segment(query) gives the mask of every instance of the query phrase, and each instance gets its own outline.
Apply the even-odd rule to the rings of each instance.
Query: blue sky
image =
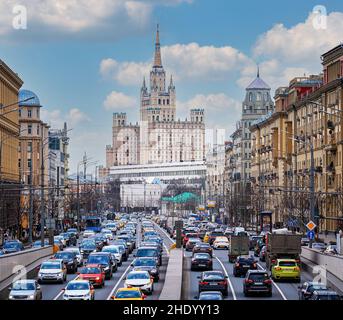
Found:
[[[130,120],[138,121],[139,93],[143,75],[147,76],[152,58],[156,24],[160,23],[163,64],[168,75],[174,73],[180,118],[186,117],[190,107],[202,107],[206,109],[208,127],[225,128],[229,134],[239,119],[241,103],[244,97],[244,88],[256,76],[256,63],[260,64],[262,78],[272,86],[273,90],[278,86],[286,85],[292,77],[321,71],[320,55],[343,40],[343,5],[340,0],[319,2],[308,0],[271,1],[183,0],[76,0],[72,2],[61,0],[52,1],[24,0],[20,2],[26,6],[28,17],[26,30],[13,30],[12,25],[12,10],[16,2],[12,0],[3,0],[0,4],[0,56],[25,82],[24,87],[34,91],[39,97],[44,108],[43,117],[53,126],[61,126],[64,120],[73,128],[70,147],[72,172],[85,151],[100,163],[105,164],[105,145],[111,143],[111,116],[114,111],[127,111]],[[327,8],[327,27],[319,31],[313,27],[313,7],[320,4]]]

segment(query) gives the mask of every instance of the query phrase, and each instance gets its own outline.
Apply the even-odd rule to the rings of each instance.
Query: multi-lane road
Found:
[[[131,264],[133,262],[135,253],[137,249],[135,249],[130,255],[127,261],[123,262],[116,272],[114,273],[111,280],[106,280],[104,288],[95,288],[95,300],[110,300],[111,296],[120,288],[124,287],[124,283],[127,275],[132,269]],[[152,294],[147,296],[147,300],[157,300],[163,288],[168,261],[168,256],[169,254],[167,250],[171,244],[170,240],[166,236],[159,228],[156,228],[160,233],[163,238],[164,244],[162,259],[162,266],[160,266],[160,278],[158,282],[154,284],[154,290]],[[47,283],[41,284],[43,296],[43,300],[63,300],[63,293],[62,289],[65,288],[67,283],[77,277],[77,274],[68,274],[67,281],[63,284]],[[137,225],[137,233],[136,248],[138,248],[141,241],[142,241],[142,237],[140,224]],[[1,299],[7,299],[9,291],[6,289],[1,292]],[[31,272],[28,276],[28,278],[33,279],[37,277],[37,269],[35,272]]]

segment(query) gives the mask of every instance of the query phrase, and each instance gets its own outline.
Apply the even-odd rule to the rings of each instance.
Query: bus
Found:
[[[90,230],[95,232],[98,233],[100,232],[102,227],[101,226],[101,219],[100,217],[92,216],[87,216],[89,217],[85,217],[84,222],[85,220],[85,230]]]

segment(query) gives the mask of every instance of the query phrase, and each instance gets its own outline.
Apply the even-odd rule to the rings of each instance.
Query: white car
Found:
[[[67,269],[62,259],[54,259],[52,260],[48,260],[42,263],[39,270],[38,275],[38,283],[47,282],[58,282],[62,283],[66,281],[67,275]]]
[[[66,239],[63,238],[65,237],[58,235],[56,236],[54,236],[54,240],[56,240],[60,241],[63,245],[64,249],[65,248],[67,244],[66,243]]]
[[[128,288],[132,287],[132,288],[136,287],[140,288],[143,292],[146,292],[150,294],[153,292],[154,288],[154,282],[148,271],[131,271],[128,275],[125,281],[125,287]]]
[[[75,247],[73,248],[67,248],[63,251],[70,252],[74,252],[76,253],[76,257],[78,262],[78,266],[82,266],[83,264],[83,260],[82,255],[79,248],[75,248]]]
[[[104,236],[105,235],[108,240],[113,240],[113,234],[111,230],[107,229],[102,229],[101,232]]]
[[[117,225],[114,223],[107,223],[105,227],[107,228],[105,229],[109,229],[112,233],[116,233],[117,229]]]
[[[229,245],[229,241],[227,237],[222,237],[222,236],[220,237],[216,237],[213,243],[213,248],[216,249],[229,249],[230,243]]]
[[[102,252],[109,252],[114,256],[116,261],[117,261],[118,266],[120,266],[122,265],[123,255],[120,250],[118,245],[110,245],[102,248]]]
[[[65,289],[62,289],[63,293],[64,292],[63,296],[63,300],[94,300],[94,288],[90,283],[88,280],[74,280],[69,282]]]
[[[83,238],[89,238],[95,236],[95,232],[91,230],[85,230],[83,233]]]

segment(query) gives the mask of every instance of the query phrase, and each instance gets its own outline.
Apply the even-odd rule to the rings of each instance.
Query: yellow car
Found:
[[[210,236],[210,232],[206,232],[206,233],[203,239],[203,242],[208,243],[209,241]]]
[[[272,270],[272,280],[289,279],[293,279],[300,283],[301,279],[301,271],[295,259],[277,259],[275,265],[273,265]]]
[[[138,288],[122,288],[118,289],[115,295],[110,298],[113,300],[145,300],[147,296]]]

